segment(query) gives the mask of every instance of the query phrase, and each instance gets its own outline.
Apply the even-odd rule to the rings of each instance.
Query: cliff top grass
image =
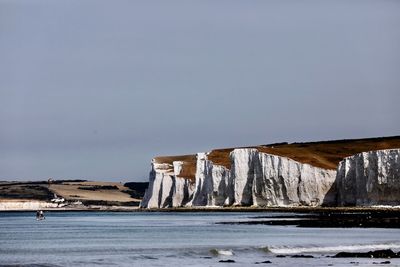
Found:
[[[326,169],[336,169],[338,163],[346,157],[363,152],[377,150],[400,148],[400,136],[395,136],[391,137],[385,137],[361,139],[352,139],[325,141],[297,143],[281,143],[253,146],[237,148],[254,148],[261,152],[289,158],[299,162]],[[184,161],[182,171],[179,176],[194,180],[196,169],[196,155],[184,155],[182,156],[175,156],[159,157],[155,158],[157,163],[167,163],[172,164],[173,161]],[[225,148],[223,149],[216,149],[211,151],[207,158],[215,164],[224,166],[230,170],[231,165],[229,155],[235,148]]]

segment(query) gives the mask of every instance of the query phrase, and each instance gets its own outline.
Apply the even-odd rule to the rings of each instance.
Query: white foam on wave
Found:
[[[233,256],[234,254],[232,250],[215,249],[213,249],[209,251],[211,252],[211,253],[215,255],[226,256]]]
[[[279,246],[271,246],[262,248],[264,251],[271,252],[275,254],[287,254],[306,253],[310,253],[314,252],[317,253],[330,252],[353,251],[368,251],[373,250],[392,249],[400,249],[400,243],[386,243],[384,244],[363,244],[351,245],[329,246],[323,247],[317,246],[301,247]]]

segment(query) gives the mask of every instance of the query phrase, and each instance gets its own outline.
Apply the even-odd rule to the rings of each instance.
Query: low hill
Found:
[[[31,200],[50,201],[56,196],[60,198],[64,198],[66,202],[81,202],[85,205],[106,205],[129,206],[138,206],[144,193],[143,189],[144,185],[138,185],[136,191],[134,185],[127,186],[114,182],[99,182],[80,180],[57,180],[50,182],[45,181],[23,182],[0,182],[0,201],[14,200],[22,200],[27,201]]]

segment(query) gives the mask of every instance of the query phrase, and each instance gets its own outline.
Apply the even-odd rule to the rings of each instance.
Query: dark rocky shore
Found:
[[[290,215],[283,215],[275,216],[271,215],[265,216],[250,217],[248,221],[221,222],[218,224],[237,224],[258,225],[262,224],[267,225],[279,225],[283,226],[292,225],[299,227],[337,228],[335,227],[344,228],[351,228],[355,227],[360,228],[400,228],[400,211],[396,210],[356,211],[332,211],[316,212],[311,212],[306,214]]]
[[[357,258],[380,259],[391,259],[400,258],[400,252],[395,252],[390,249],[384,250],[378,250],[366,252],[340,252],[332,256],[325,256],[332,258]],[[319,256],[316,256],[304,254],[296,254],[292,255],[276,255],[275,258],[302,258],[311,259],[316,258],[318,261]],[[218,261],[221,263],[234,263],[237,261],[230,259],[223,259]],[[372,262],[372,264],[376,264],[380,265],[385,264],[391,264],[391,261],[385,260],[387,261]],[[264,261],[254,262],[254,264],[272,264],[273,262],[269,260]],[[349,264],[358,264],[358,262],[353,261]],[[327,266],[334,266],[332,264]]]
[[[335,258],[389,258],[387,259],[394,258],[400,258],[400,252],[396,253],[389,249],[385,250],[378,250],[366,252],[340,252],[333,256]]]

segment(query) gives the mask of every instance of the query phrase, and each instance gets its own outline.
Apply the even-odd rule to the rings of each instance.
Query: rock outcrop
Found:
[[[389,150],[383,150],[364,152],[346,158],[339,163],[336,183],[338,198],[338,204],[345,206],[361,206],[384,205],[400,205],[400,149],[391,149]]]
[[[336,171],[324,169],[301,163],[288,158],[264,153],[260,153],[254,149],[239,149],[232,152],[231,156],[233,161],[232,174],[234,178],[235,190],[235,205],[242,205],[267,206],[295,206],[300,205],[311,206],[315,206],[323,204],[332,204],[333,199],[327,199],[326,195],[335,181]],[[246,165],[246,155],[250,155],[247,166]]]
[[[259,152],[255,149],[235,149],[231,154],[232,169],[231,173],[232,179],[233,177],[235,205],[272,206],[295,206],[300,205],[313,206],[322,204],[326,194],[330,189],[335,180],[336,172],[333,170],[328,170],[301,163],[288,158]]]
[[[231,205],[233,201],[232,181],[230,178],[230,173],[228,169],[223,166],[218,165],[214,165],[213,162],[207,159],[207,153],[198,153],[197,156],[196,172],[195,181],[195,190],[193,200],[187,206],[216,206]]]
[[[152,165],[152,169],[150,173],[149,186],[140,205],[141,207],[154,208],[180,207],[185,205],[192,199],[194,188],[193,183],[188,179],[178,176],[182,168],[183,162],[179,161],[174,161],[172,165],[164,163],[158,163],[153,160]]]
[[[190,206],[227,206],[231,205],[252,206],[295,206],[302,205],[313,206],[322,204],[336,177],[336,171],[324,169],[305,164],[283,157],[260,152],[256,149],[235,149],[230,153],[231,171],[223,166],[215,164],[207,158],[207,153],[197,153],[197,159],[195,181],[179,177],[181,163],[177,162],[170,164],[160,164],[153,161],[149,187],[142,202],[140,207],[151,208],[156,208]]]

